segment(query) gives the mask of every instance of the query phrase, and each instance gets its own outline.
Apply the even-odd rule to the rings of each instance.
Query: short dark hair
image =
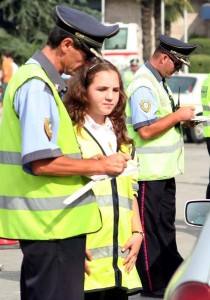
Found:
[[[54,49],[58,47],[62,41],[66,38],[70,38],[69,37],[73,39],[75,45],[75,40],[74,36],[62,29],[56,26],[55,26],[50,33],[48,37],[47,44],[48,45]]]

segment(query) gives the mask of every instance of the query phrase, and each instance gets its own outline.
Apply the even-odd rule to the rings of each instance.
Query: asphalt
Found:
[[[3,264],[3,270],[0,271],[0,299],[3,300],[19,300],[20,298],[20,291],[19,284],[20,274],[20,270],[22,255],[20,250],[16,247],[12,247],[8,250],[5,246],[1,246],[3,247],[0,247],[0,263],[1,267]]]

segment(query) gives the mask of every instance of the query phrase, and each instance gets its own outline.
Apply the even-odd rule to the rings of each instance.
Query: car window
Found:
[[[173,93],[179,93],[179,89],[180,89],[180,93],[184,94],[188,94],[192,92],[195,85],[197,79],[195,77],[177,76],[173,76],[175,77],[167,78],[166,80],[168,83]]]
[[[127,39],[128,29],[126,28],[121,28],[118,34],[115,36],[109,39],[105,39],[104,48],[106,50],[117,50],[115,49],[125,50],[127,46]]]
[[[195,225],[200,226],[204,225],[206,219],[210,211],[210,201],[204,200],[199,200],[195,201],[190,201],[186,204],[185,213],[185,218],[187,223],[191,225]]]

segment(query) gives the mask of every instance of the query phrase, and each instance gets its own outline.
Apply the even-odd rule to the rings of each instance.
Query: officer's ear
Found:
[[[64,53],[67,53],[71,47],[74,47],[74,42],[72,38],[70,37],[66,37],[68,38],[63,39],[60,45],[61,48]]]
[[[168,55],[164,53],[162,53],[163,62],[164,60],[166,63],[169,59]]]

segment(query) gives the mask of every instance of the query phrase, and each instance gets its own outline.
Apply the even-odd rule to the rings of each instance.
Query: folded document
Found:
[[[76,192],[70,196],[66,198],[63,202],[66,205],[70,204],[77,199],[87,192],[88,190],[92,189],[95,184],[102,180],[109,179],[111,180],[112,178],[128,176],[138,171],[139,164],[136,162],[132,160],[128,160],[130,161],[127,161],[127,166],[121,174],[117,176],[101,175],[95,175],[90,177],[91,181],[85,185]]]

